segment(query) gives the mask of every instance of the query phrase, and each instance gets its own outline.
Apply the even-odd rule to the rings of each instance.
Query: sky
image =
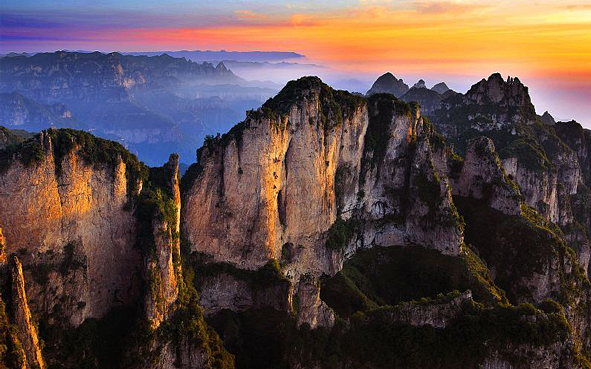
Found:
[[[203,1],[175,0],[3,0],[0,4],[0,52],[17,51],[51,51],[59,49],[76,49],[110,51],[143,51],[197,49],[250,51],[255,50],[293,51],[306,55],[308,61],[324,65],[344,77],[371,81],[387,70],[411,83],[421,77],[431,84],[444,80],[454,89],[463,92],[472,84],[494,72],[500,72],[505,76],[517,76],[528,86],[539,113],[548,110],[558,119],[576,119],[591,129],[591,2],[587,0],[418,0],[273,1],[267,0],[252,1],[230,0]]]

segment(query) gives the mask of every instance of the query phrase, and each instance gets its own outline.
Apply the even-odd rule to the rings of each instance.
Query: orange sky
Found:
[[[342,69],[380,71],[396,66],[403,73],[427,72],[432,73],[481,75],[493,69],[510,71],[514,74],[527,75],[562,76],[570,78],[573,83],[587,83],[591,76],[591,5],[550,2],[535,2],[495,1],[487,3],[479,1],[461,1],[439,2],[431,1],[407,2],[407,6],[394,6],[393,1],[364,1],[355,6],[317,14],[313,12],[276,15],[260,13],[250,9],[236,10],[234,16],[247,20],[239,25],[228,24],[205,27],[128,30],[128,41],[138,44],[149,37],[151,45],[187,47],[225,48],[235,50],[291,50],[306,54],[311,60]]]
[[[54,2],[35,0],[25,8],[19,0],[7,0],[3,10],[0,36],[5,48],[25,50],[42,45],[46,50],[67,48],[129,51],[194,49],[269,50],[295,51],[306,55],[310,61],[325,65],[355,77],[357,73],[375,76],[390,70],[396,75],[421,76],[450,80],[459,79],[474,82],[497,71],[507,75],[518,76],[548,99],[550,104],[553,89],[566,89],[575,96],[591,97],[591,2],[583,0],[345,0],[341,2],[297,0],[291,2],[263,0],[254,1],[220,0],[213,2],[179,0],[163,3],[152,0],[100,1],[78,0],[88,5],[74,7],[65,0]],[[576,116],[583,116],[591,122],[591,107]],[[88,14],[77,14],[73,9],[84,9]],[[585,104],[583,100],[573,108],[582,109]],[[571,108],[563,108],[560,114],[571,112]]]

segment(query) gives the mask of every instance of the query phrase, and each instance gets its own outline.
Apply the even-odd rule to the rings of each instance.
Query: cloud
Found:
[[[417,11],[424,14],[434,14],[455,13],[453,14],[465,13],[473,10],[482,9],[490,6],[482,3],[467,2],[453,1],[432,1],[416,0],[414,2],[414,6]]]
[[[268,18],[268,16],[264,14],[251,11],[252,10],[236,10],[235,12],[234,10],[234,15],[239,18],[254,19],[264,19]]]

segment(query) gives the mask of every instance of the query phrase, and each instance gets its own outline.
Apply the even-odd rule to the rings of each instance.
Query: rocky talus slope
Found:
[[[0,350],[5,367],[179,368],[591,368],[591,285],[588,278],[590,209],[588,132],[575,123],[540,123],[524,86],[516,78],[505,81],[495,74],[474,86],[466,95],[449,94],[425,117],[419,105],[380,92],[364,98],[330,88],[315,76],[289,82],[281,92],[224,135],[208,138],[198,152],[198,158],[179,182],[177,155],[160,168],[148,168],[117,144],[74,130],[50,130],[0,150],[0,221],[6,240],[2,274]]]

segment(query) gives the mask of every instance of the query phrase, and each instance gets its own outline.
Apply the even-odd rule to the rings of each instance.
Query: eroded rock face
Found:
[[[182,275],[180,259],[180,210],[181,206],[178,173],[178,155],[171,155],[169,161],[160,169],[166,182],[165,187],[170,191],[174,209],[170,219],[161,219],[160,214],[156,215],[152,220],[152,225],[154,244],[154,250],[146,255],[146,273],[145,280],[149,281],[150,285],[145,298],[146,316],[155,330],[170,314],[177,299],[179,279]]]
[[[11,261],[10,265],[12,290],[11,299],[12,320],[16,326],[18,331],[18,336],[23,346],[26,357],[26,361],[28,364],[28,368],[35,368],[44,369],[45,365],[42,355],[40,343],[37,334],[37,330],[34,324],[28,304],[27,296],[25,290],[25,284],[22,267],[18,257],[14,256]]]
[[[51,313],[59,304],[72,324],[78,325],[87,317],[101,317],[114,306],[131,304],[138,296],[139,281],[138,277],[139,253],[133,246],[135,242],[135,220],[131,211],[125,210],[125,206],[128,201],[128,182],[125,163],[120,160],[116,165],[89,165],[74,151],[56,160],[52,147],[53,143],[50,134],[45,133],[40,136],[42,154],[39,162],[28,166],[16,159],[0,176],[0,223],[5,230],[8,254],[18,253],[22,258],[30,298],[33,302],[31,308],[37,313]]]
[[[492,208],[500,211],[505,214],[512,215],[517,215],[521,213],[521,203],[522,199],[519,189],[515,184],[511,185],[511,181],[506,176],[491,139],[485,137],[481,137],[471,141],[468,146],[462,169],[458,179],[454,183],[453,187],[454,195],[486,200]]]
[[[361,247],[419,244],[451,254],[459,253],[462,235],[457,215],[451,203],[451,194],[447,179],[435,169],[429,130],[418,113],[387,95],[374,95],[368,103],[329,89],[317,79],[303,79],[293,83],[305,84],[303,89],[288,85],[276,99],[249,117],[226,136],[206,144],[200,152],[200,163],[192,169],[194,180],[185,188],[182,227],[192,245],[193,250],[211,255],[217,262],[230,262],[241,268],[256,269],[271,259],[283,260],[287,276],[298,278],[301,274],[333,274],[339,270],[345,257]],[[335,249],[325,245],[335,230],[328,231],[336,221],[345,222],[351,229],[351,236]],[[280,97],[300,93],[301,97],[283,104]],[[327,109],[341,102],[341,116]],[[283,115],[267,110],[274,106],[284,109]],[[441,224],[437,221],[443,218],[449,220]]]
[[[212,315],[217,313],[224,309],[228,309],[239,312],[253,308],[257,309],[270,307],[280,311],[290,312],[292,308],[291,300],[292,288],[288,281],[280,281],[266,285],[258,283],[251,278],[245,278],[227,273],[221,273],[216,275],[205,277],[200,286],[200,303],[205,310],[206,315]]]
[[[314,276],[307,274],[301,277],[299,281],[295,297],[297,302],[297,325],[298,327],[305,323],[312,329],[319,327],[332,328],[335,322],[335,316],[333,311],[320,298],[320,283]]]
[[[392,311],[388,315],[388,319],[390,323],[406,324],[417,327],[428,326],[441,329],[445,328],[462,312],[466,305],[472,303],[472,293],[468,290],[447,302],[441,303],[434,303],[422,305],[415,303],[403,303],[399,305]]]
[[[204,252],[214,256],[215,261],[231,262],[242,268],[257,269],[272,258],[281,259],[283,245],[292,244],[301,250],[300,263],[304,270],[316,273],[332,270],[331,255],[324,247],[317,247],[322,241],[322,236],[336,219],[336,206],[334,184],[337,167],[346,163],[359,171],[363,145],[363,134],[367,126],[367,107],[362,103],[352,106],[339,125],[333,121],[323,122],[320,85],[315,85],[300,103],[289,108],[285,116],[273,119],[251,116],[241,124],[240,131],[203,148],[199,161],[200,171],[191,187],[184,193],[183,226],[194,251]]]
[[[159,369],[174,369],[178,368],[183,369],[195,369],[208,368],[209,357],[205,350],[186,338],[177,344],[169,343],[162,348],[159,359],[152,368]]]

